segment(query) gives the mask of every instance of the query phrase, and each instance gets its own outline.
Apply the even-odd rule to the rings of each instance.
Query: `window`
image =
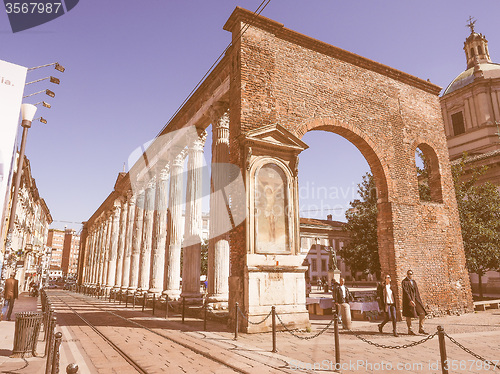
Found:
[[[483,54],[481,46],[476,47],[478,48],[478,53],[479,55]]]
[[[465,132],[464,121],[462,112],[460,110],[460,112],[453,114],[452,114],[451,118],[452,120],[453,132],[455,136],[461,134]]]
[[[316,259],[312,259],[311,264],[312,270],[313,272],[317,272],[317,263]]]
[[[322,272],[326,272],[327,270],[327,263],[326,259],[322,259],[321,262],[321,270]]]

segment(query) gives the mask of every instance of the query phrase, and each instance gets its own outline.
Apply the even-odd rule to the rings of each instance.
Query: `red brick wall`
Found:
[[[233,47],[230,95],[231,124],[230,129],[232,162],[241,166],[243,162],[236,138],[240,133],[266,125],[278,123],[299,137],[312,130],[324,130],[340,134],[355,144],[368,161],[374,175],[379,193],[379,243],[382,271],[391,273],[399,285],[409,268],[413,269],[421,290],[423,300],[433,314],[461,312],[472,309],[472,301],[452,183],[445,137],[438,96],[439,88],[409,75],[291,31],[272,21],[260,17],[251,21],[260,27],[250,27]],[[421,203],[418,194],[415,166],[415,148],[423,142],[434,149],[440,163],[443,203]],[[242,277],[243,273],[243,258],[246,251],[246,234],[244,225],[240,225],[231,235],[232,275]],[[224,27],[233,31],[233,39],[250,16],[238,8]]]

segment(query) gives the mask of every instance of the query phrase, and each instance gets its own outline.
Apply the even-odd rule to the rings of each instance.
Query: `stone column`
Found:
[[[138,285],[139,269],[140,255],[142,240],[143,216],[144,206],[145,190],[140,190],[137,194],[136,203],[135,216],[133,228],[132,239],[132,249],[130,263],[130,272],[128,292],[135,293],[137,289]]]
[[[104,229],[101,242],[101,260],[100,260],[102,264],[100,273],[101,283],[103,287],[107,285],[107,279],[108,259],[110,243],[111,231],[112,221],[112,217],[109,212],[108,212],[104,219],[103,225]]]
[[[99,284],[99,258],[100,250],[99,241],[101,233],[99,225],[94,232],[92,236],[92,240],[90,248],[91,249],[90,266],[91,271],[90,274],[90,282],[88,283],[95,284]]]
[[[203,148],[206,138],[206,131],[201,136],[190,144],[188,152],[186,205],[184,238],[183,247],[182,296],[188,298],[195,299],[203,297],[200,291],[201,243],[202,215],[202,178],[203,156]]]
[[[149,293],[155,294],[158,296],[162,293],[164,281],[165,257],[166,240],[167,232],[167,197],[168,183],[169,167],[168,165],[163,169],[158,171],[156,178],[155,199],[155,206],[153,222],[152,252],[151,257],[151,279]]]
[[[89,284],[96,285],[99,283],[99,260],[100,248],[99,244],[100,234],[100,230],[96,230],[95,235],[94,234],[91,246],[92,254],[90,260],[90,267],[91,271],[90,280]]]
[[[143,219],[142,240],[140,255],[139,275],[138,284],[138,290],[136,291],[143,293],[149,291],[151,253],[152,239],[153,223],[154,209],[155,193],[156,179],[155,177],[148,183],[145,194]]]
[[[178,299],[180,295],[180,261],[182,241],[182,210],[183,170],[184,160],[187,153],[183,150],[176,156],[172,162],[170,170],[169,207],[169,241],[166,262],[167,273],[165,279],[165,284],[163,294],[168,296],[171,299]]]
[[[93,249],[94,245],[94,241],[96,233],[95,227],[93,227],[91,233],[88,238],[88,245],[85,258],[84,280],[84,284],[86,285],[90,284],[91,280],[92,269],[91,265],[92,261]]]
[[[90,264],[91,260],[90,260],[92,252],[92,243],[94,234],[93,227],[90,231],[90,235],[88,237],[87,242],[88,244],[85,255],[84,262],[85,267],[83,271],[84,271],[83,283],[86,285],[89,283],[91,270],[90,268]]]
[[[122,285],[121,283],[122,279],[123,261],[124,253],[125,249],[127,217],[128,209],[128,201],[121,201],[121,209],[119,225],[118,242],[117,252],[116,273],[114,291],[120,290]]]
[[[135,217],[136,203],[136,195],[129,191],[127,197],[128,203],[127,220],[125,241],[124,248],[125,246],[122,269],[122,275],[121,288],[122,292],[126,292],[130,284],[130,268],[131,262],[132,244],[134,224]]]
[[[122,202],[118,199],[115,200],[112,215],[111,235],[111,239],[108,257],[107,280],[106,287],[109,291],[114,287],[116,275],[116,264],[118,245],[119,228],[121,209]]]
[[[228,299],[229,255],[229,238],[228,233],[222,233],[227,229],[229,232],[227,206],[228,202],[220,192],[227,178],[221,169],[213,166],[222,163],[229,163],[229,111],[225,111],[213,121],[212,158],[212,179],[211,183],[212,191],[210,199],[210,232],[208,262],[208,301],[214,303],[227,303]]]

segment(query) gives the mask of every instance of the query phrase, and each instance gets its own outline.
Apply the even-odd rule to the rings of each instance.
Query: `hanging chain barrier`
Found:
[[[259,325],[263,323],[271,316],[272,312],[271,310],[265,318],[258,322],[253,322],[248,319],[243,313],[241,309],[238,309],[239,312],[242,317],[249,323],[253,325]]]
[[[433,338],[438,334],[437,332],[427,336],[424,338],[418,341],[413,342],[408,344],[398,345],[390,346],[392,345],[387,345],[376,343],[365,338],[359,334],[358,334],[352,330],[349,331],[356,337],[362,341],[369,344],[379,348],[392,349],[404,349],[413,347],[424,343]]]
[[[327,331],[330,326],[334,323],[335,318],[334,318],[323,328],[315,334],[310,336],[301,336],[297,334],[292,330],[288,329],[288,328],[284,323],[278,313],[276,313],[276,316],[278,320],[283,327],[285,331],[289,333],[293,336],[302,340],[310,340],[315,338],[321,335]]]
[[[445,332],[444,333],[444,334],[450,341],[469,354],[488,365],[496,369],[500,369],[500,367],[499,360],[493,360],[497,362],[495,364],[492,360],[488,360],[477,354],[472,351],[460,343],[450,336]]]

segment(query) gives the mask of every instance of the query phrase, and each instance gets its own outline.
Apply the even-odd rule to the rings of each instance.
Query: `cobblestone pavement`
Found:
[[[272,353],[272,337],[271,333],[257,334],[240,334],[237,341],[233,340],[234,334],[222,324],[209,320],[207,331],[203,331],[203,322],[193,318],[186,318],[186,323],[182,325],[179,315],[170,316],[168,320],[161,317],[165,311],[157,311],[157,317],[153,317],[150,308],[143,312],[137,307],[133,309],[119,304],[64,291],[49,291],[49,295],[58,312],[58,327],[63,333],[61,364],[62,369],[68,362],[77,362],[80,367],[79,373],[136,373],[135,369],[77,316],[69,306],[96,325],[97,329],[116,344],[149,373],[167,372],[172,373],[222,373],[237,372],[254,373],[333,372],[335,359],[333,328],[329,327],[324,334],[310,340],[300,339],[285,331],[277,333],[277,353]],[[376,347],[360,340],[352,332],[340,330],[341,373],[441,373],[438,336],[414,347],[394,349]],[[443,317],[426,320],[425,329],[434,334],[438,325],[443,326],[447,334],[474,352],[489,360],[500,360],[500,310],[489,310],[458,316]],[[389,326],[385,327],[384,335],[379,333],[375,322],[353,321],[353,331],[376,344],[400,346],[422,340],[425,336],[407,336],[405,322],[398,323],[399,338],[391,336]],[[449,359],[450,373],[500,373],[499,369],[495,369],[467,353],[446,338],[446,347]],[[303,337],[314,335],[330,322],[331,316],[311,316],[312,331],[295,333]]]

